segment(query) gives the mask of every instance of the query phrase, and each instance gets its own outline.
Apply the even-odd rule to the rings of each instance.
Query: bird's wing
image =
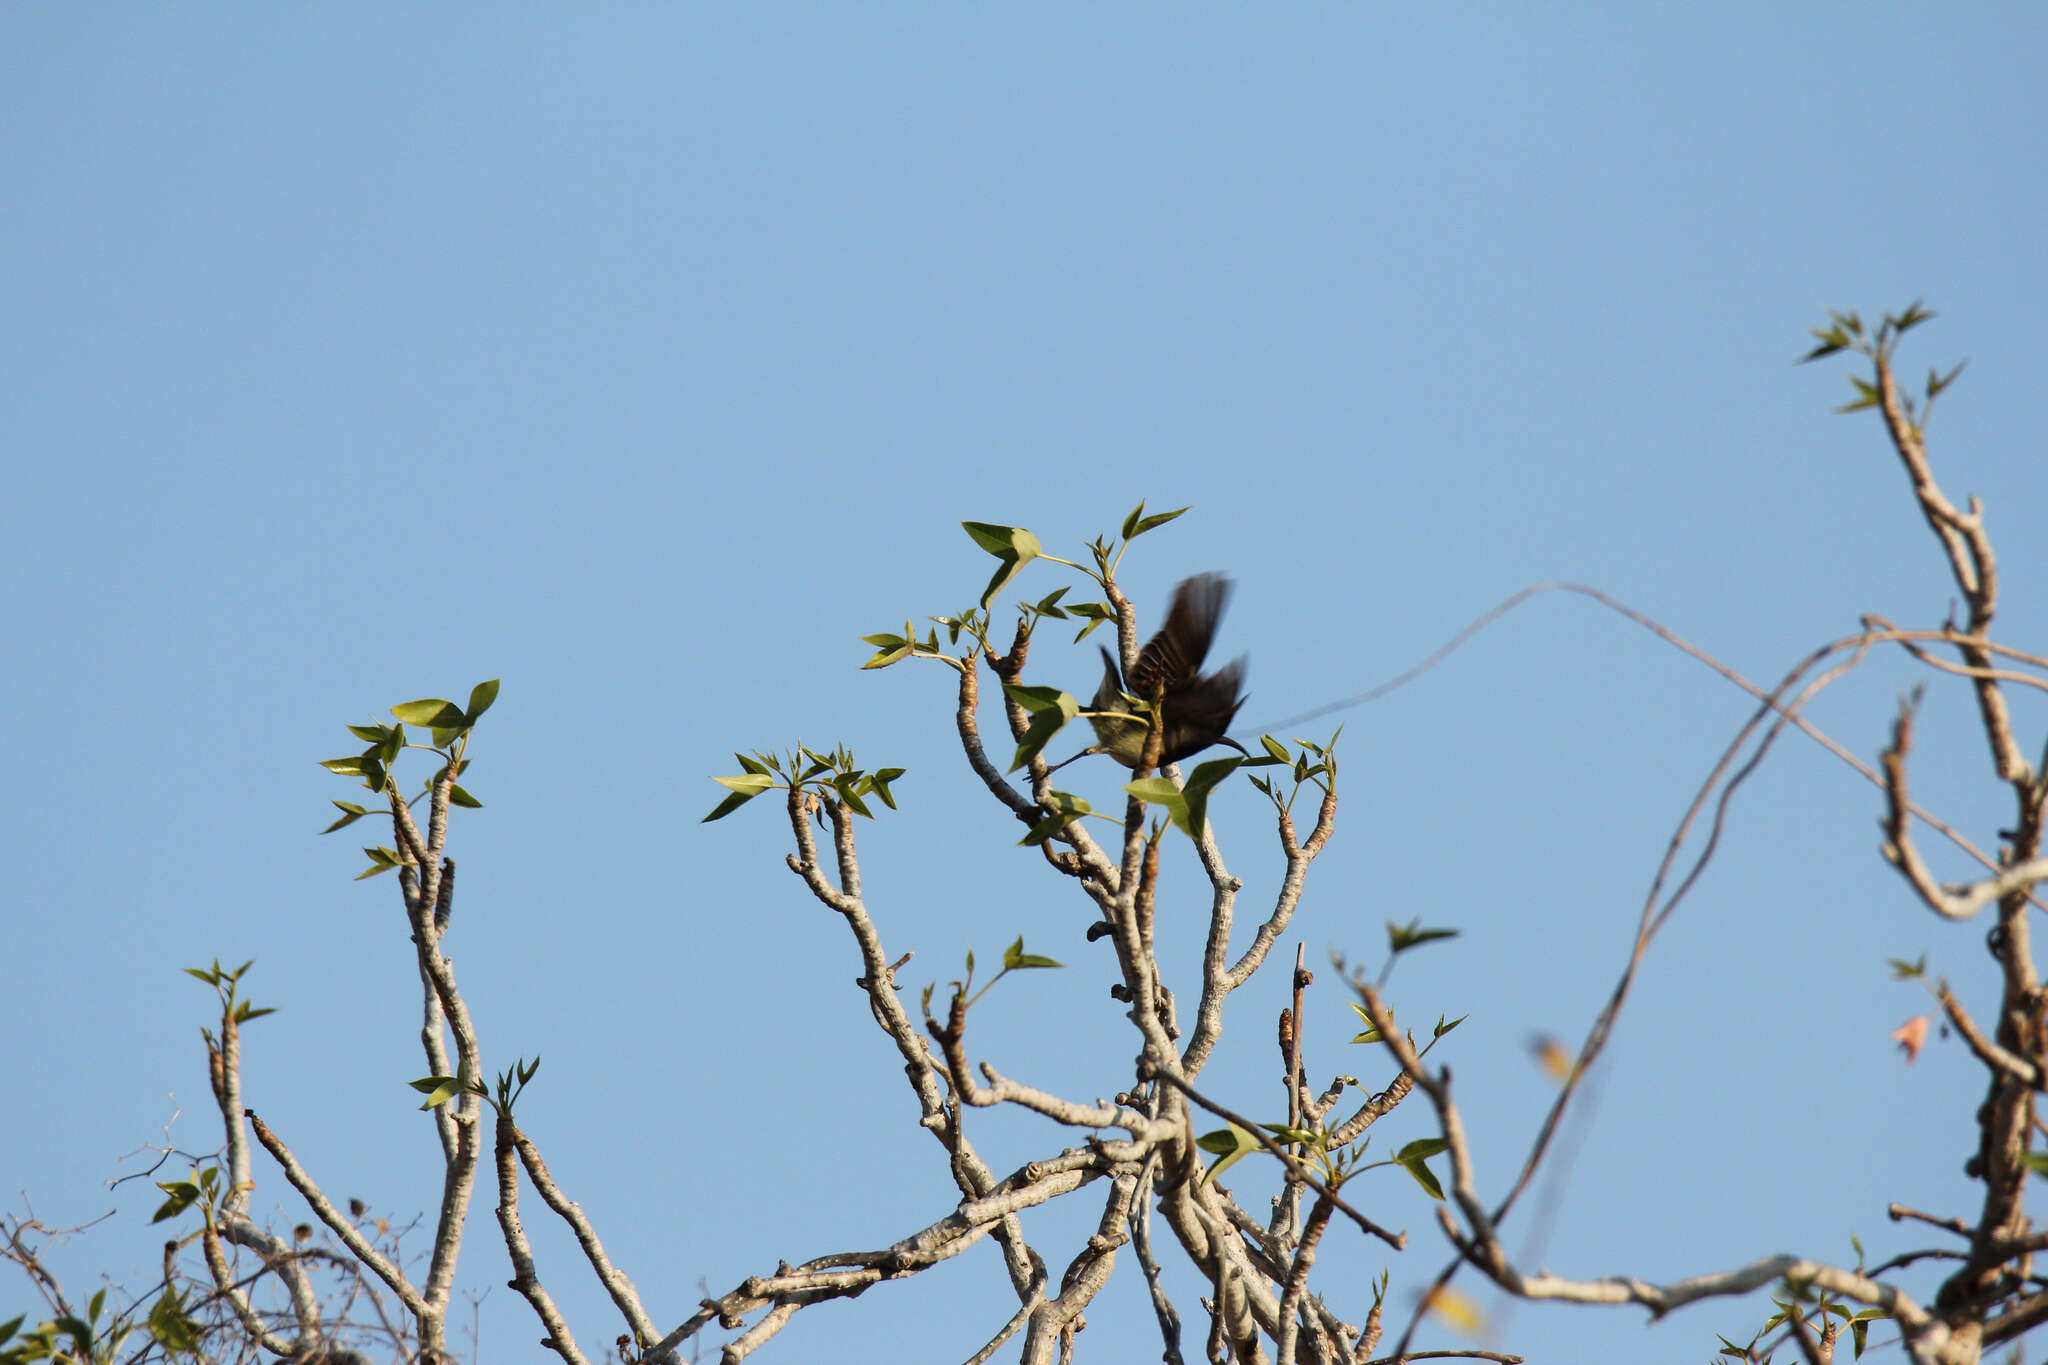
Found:
[[[1247,668],[1246,658],[1241,656],[1210,676],[1200,679],[1184,696],[1179,709],[1182,714],[1190,716],[1221,717],[1215,726],[1218,735],[1227,731],[1235,715],[1247,699],[1242,690]]]
[[[1208,650],[1230,590],[1230,580],[1221,574],[1207,573],[1184,579],[1175,591],[1164,627],[1146,643],[1130,676],[1130,690],[1134,695],[1149,696],[1192,681],[1197,675]]]

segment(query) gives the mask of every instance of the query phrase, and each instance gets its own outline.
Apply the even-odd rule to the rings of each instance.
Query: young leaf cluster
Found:
[[[364,787],[381,798],[396,798],[399,789],[391,770],[405,749],[419,749],[434,753],[443,760],[442,765],[407,802],[408,806],[431,794],[443,781],[448,781],[448,802],[455,806],[479,810],[484,804],[453,779],[461,777],[469,765],[463,756],[471,729],[497,698],[500,682],[491,679],[472,688],[466,708],[436,697],[401,703],[389,709],[397,720],[393,724],[348,725],[349,732],[369,745],[359,754],[321,761],[319,765],[338,775],[359,778]],[[370,864],[357,881],[405,865],[407,860],[391,847],[365,848]],[[321,833],[333,833],[371,812],[359,803],[333,800],[341,815]],[[432,737],[429,745],[408,740],[406,725],[427,730]]]
[[[957,670],[967,667],[964,662],[947,654],[939,647],[937,629],[928,630],[925,639],[920,641],[911,622],[906,619],[903,634],[881,633],[860,637],[864,642],[876,646],[877,652],[860,666],[863,671],[889,667],[905,658],[922,657],[939,659]],[[961,633],[968,633],[982,648],[987,644],[986,614],[974,607],[955,617],[935,617],[929,619],[948,630],[948,644],[957,644]]]
[[[973,991],[973,980],[976,967],[976,957],[971,948],[965,955],[965,978],[948,983],[956,999],[962,1000],[961,1011],[969,1009],[991,990],[1003,977],[1016,970],[1063,968],[1065,964],[1046,956],[1025,952],[1023,936],[1019,935],[1003,952],[1001,969],[978,991]],[[935,991],[935,984],[928,984],[922,990],[922,1008],[927,1021],[931,1021],[930,1007]]]
[[[1428,943],[1458,937],[1460,930],[1422,927],[1419,918],[1404,926],[1391,921],[1387,922],[1388,956],[1376,983],[1376,987],[1384,988],[1401,954]],[[1340,971],[1345,970],[1345,963],[1340,958],[1335,962]],[[1362,981],[1364,972],[1361,967],[1356,979]]]
[[[824,755],[800,745],[783,757],[758,750],[751,757],[735,753],[735,759],[745,771],[739,775],[713,778],[730,793],[700,822],[707,823],[721,819],[763,792],[773,789],[800,791],[808,789],[831,797],[858,816],[874,818],[865,798],[872,795],[892,810],[897,809],[890,786],[907,771],[899,767],[885,767],[870,772],[855,766],[852,752],[842,746]]]
[[[1803,364],[1849,350],[1889,364],[1904,332],[1936,316],[1917,300],[1899,314],[1886,314],[1874,330],[1867,329],[1857,312],[1831,312],[1828,327],[1811,329],[1818,343],[1800,359]],[[1955,381],[1968,363],[1965,359],[1945,374],[1931,367],[1919,400],[1908,394],[1899,395],[1905,417],[1915,436],[1922,436],[1934,400]],[[1853,374],[1849,379],[1858,396],[1833,410],[1840,415],[1879,406],[1883,397],[1876,385]]]
[[[884,668],[910,657],[935,658],[960,671],[970,667],[975,652],[992,653],[989,609],[994,600],[1028,563],[1040,557],[1091,572],[1067,560],[1046,554],[1035,534],[1024,528],[968,521],[960,523],[976,544],[998,559],[998,566],[977,605],[956,615],[927,618],[947,631],[947,644],[957,645],[962,634],[970,636],[976,648],[965,657],[954,657],[940,649],[937,629],[929,629],[922,640],[908,619],[901,634],[881,633],[859,637],[878,651],[860,666],[863,670]],[[1081,620],[1084,624],[1074,638],[1076,644],[1106,623],[1115,622],[1116,612],[1106,601],[1075,602],[1063,601],[1071,587],[1063,585],[1038,600],[1019,604],[1019,636],[1028,640],[1041,620]],[[1181,514],[1183,510],[1140,520],[1140,525],[1127,518],[1123,545],[1136,535]],[[1107,565],[1108,542],[1099,540],[1092,545],[1099,565]],[[1106,569],[1089,575],[1104,583]],[[1012,771],[1026,760],[1021,755]],[[1133,517],[1142,512],[1142,502]]]
[[[407,1083],[414,1089],[428,1097],[419,1107],[423,1111],[437,1108],[464,1094],[474,1095],[490,1105],[501,1117],[510,1118],[519,1097],[540,1066],[540,1059],[537,1055],[530,1063],[521,1057],[510,1070],[498,1074],[494,1091],[462,1070],[457,1076],[428,1076]]]
[[[1433,1028],[1431,1040],[1416,1053],[1418,1058],[1426,1056],[1439,1040],[1468,1019],[1469,1014],[1447,1022],[1447,1016],[1440,1015],[1438,1022]],[[1366,1027],[1350,1041],[1355,1044],[1369,1044],[1381,1041],[1381,1034],[1372,1023],[1370,1016],[1364,1008],[1354,1002],[1351,1007]],[[1410,1046],[1414,1046],[1413,1032],[1409,1029],[1407,1036]]]
[[[0,1365],[33,1365],[37,1362],[50,1362],[54,1365],[111,1365],[118,1360],[139,1358],[138,1354],[123,1355],[125,1344],[139,1326],[128,1313],[106,1313],[107,1290],[103,1287],[90,1298],[84,1317],[64,1313],[23,1332],[24,1314],[0,1324]],[[181,1291],[176,1286],[166,1289],[150,1307],[139,1327],[169,1356],[196,1356],[203,1334],[200,1326],[191,1319]]]
[[[1100,579],[1112,576],[1119,565],[1123,554],[1137,537],[1182,515],[1190,509],[1185,506],[1170,512],[1145,515],[1145,502],[1141,501],[1122,521],[1118,541],[1114,542],[1100,536],[1088,546],[1096,562]]]
[[[1269,735],[1260,736],[1263,756],[1249,761],[1249,766],[1284,766],[1290,769],[1292,785],[1283,796],[1276,780],[1255,776],[1249,779],[1283,814],[1290,812],[1303,787],[1312,785],[1326,796],[1333,792],[1336,772],[1334,748],[1343,731],[1341,724],[1323,746],[1306,740],[1295,740],[1300,752],[1290,757],[1284,745]]]
[[[1445,1197],[1441,1184],[1427,1163],[1429,1158],[1448,1150],[1449,1143],[1441,1138],[1422,1138],[1408,1142],[1387,1159],[1365,1164],[1362,1159],[1370,1146],[1370,1137],[1361,1138],[1344,1148],[1332,1150],[1327,1128],[1262,1122],[1258,1126],[1275,1142],[1297,1145],[1316,1165],[1321,1178],[1334,1190],[1364,1171],[1389,1167],[1401,1167],[1432,1198],[1441,1202]],[[1198,1147],[1219,1157],[1203,1174],[1202,1185],[1207,1185],[1240,1159],[1267,1148],[1258,1137],[1233,1122],[1196,1138]]]
[[[221,1191],[221,1177],[218,1167],[195,1168],[191,1180],[155,1183],[167,1196],[151,1219],[152,1225],[180,1216],[194,1206],[200,1207],[209,1227],[214,1224],[214,1213]]]
[[[1792,1322],[1795,1316],[1805,1323],[1816,1313],[1824,1320],[1832,1317],[1848,1328],[1851,1335],[1854,1357],[1860,1359],[1867,1347],[1867,1334],[1870,1322],[1890,1319],[1892,1314],[1883,1308],[1873,1307],[1854,1312],[1828,1295],[1815,1295],[1810,1284],[1787,1280],[1787,1294],[1770,1296],[1775,1312],[1746,1344],[1737,1344],[1718,1334],[1722,1346],[1715,1357],[1771,1365],[1776,1351],[1757,1354],[1758,1343],[1777,1328]],[[1810,1312],[1807,1304],[1815,1305]]]
[[[236,993],[238,981],[253,965],[253,959],[232,970],[224,969],[216,958],[209,967],[201,969],[189,968],[184,969],[187,974],[215,988],[223,1010],[238,1025],[277,1011],[270,1007],[256,1007],[249,1001],[237,1001]],[[202,1028],[202,1034],[210,1044],[216,1042],[210,1030]]]

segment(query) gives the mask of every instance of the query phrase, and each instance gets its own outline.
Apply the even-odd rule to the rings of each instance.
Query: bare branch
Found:
[[[545,1203],[570,1226],[590,1265],[629,1327],[636,1346],[657,1340],[658,1332],[645,1312],[632,1281],[612,1264],[580,1205],[566,1198],[553,1179],[534,1142],[508,1117],[501,1119],[501,1126],[509,1131],[511,1141],[523,1165]]]
[[[2048,858],[2033,858],[2002,868],[1997,875],[1969,885],[1944,885],[1937,883],[1911,840],[1907,811],[1909,806],[1906,769],[1912,741],[1914,712],[1910,701],[1902,701],[1894,723],[1891,741],[1881,755],[1887,798],[1883,854],[1901,873],[1928,907],[1948,919],[1968,919],[1984,907],[2017,892],[2030,893],[2037,882],[2048,878]]]
[[[531,1249],[518,1210],[518,1166],[513,1125],[509,1114],[498,1114],[494,1150],[499,1196],[497,1215],[514,1270],[511,1287],[529,1302],[548,1333],[543,1343],[569,1365],[589,1365],[571,1331],[539,1277]]]
[[[1969,608],[1968,627],[1956,644],[1966,663],[1976,670],[1990,670],[1992,661],[1982,645],[1997,610],[1998,582],[1996,559],[1983,524],[1983,509],[1973,497],[1968,513],[1961,512],[1945,497],[1933,475],[1922,433],[1905,412],[1887,351],[1880,345],[1872,356],[1879,406],[1894,447],[1905,468],[1926,521],[1942,545],[1954,578]],[[1982,721],[1998,775],[2002,780],[2023,787],[2032,782],[2032,770],[2013,737],[2007,703],[1996,679],[1982,675],[1973,679]]]
[[[2041,1072],[2034,1062],[2013,1053],[1985,1037],[1945,981],[1941,981],[1937,990],[1937,997],[1952,1024],[1981,1062],[2029,1087],[2038,1085]]]
[[[288,1149],[252,1110],[244,1112],[259,1141],[279,1165],[287,1180],[300,1194],[313,1212],[363,1265],[367,1267],[395,1293],[417,1319],[423,1319],[429,1311],[428,1303],[397,1267],[374,1248],[351,1223],[344,1219]]]

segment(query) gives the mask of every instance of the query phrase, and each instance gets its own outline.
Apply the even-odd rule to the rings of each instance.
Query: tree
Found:
[[[1831,1360],[1845,1329],[1860,1356],[1876,1322],[1920,1365],[1963,1365],[2048,1318],[2048,1287],[2031,1262],[2048,1244],[2024,1213],[2039,1090],[2048,1079],[2048,999],[2032,955],[2028,909],[2048,867],[2041,850],[2048,780],[2015,735],[2009,689],[2048,688],[2048,660],[1992,641],[2000,584],[1981,505],[1960,509],[1940,489],[1925,449],[1928,411],[1961,367],[1908,394],[1895,374],[1900,338],[1932,316],[1917,304],[1868,328],[1854,313],[1833,315],[1807,360],[1851,352],[1869,363],[1844,411],[1876,410],[1962,600],[1962,619],[1908,630],[1873,615],[1763,689],[1707,659],[1758,703],[1698,791],[1645,901],[1628,963],[1576,1054],[1560,1054],[1558,1097],[1515,1178],[1504,1190],[1481,1189],[1449,1069],[1428,1059],[1463,1020],[1397,1018],[1390,973],[1404,955],[1456,932],[1419,922],[1390,926],[1377,970],[1334,964],[1376,1084],[1311,1072],[1305,1008],[1316,979],[1298,946],[1275,1034],[1280,1096],[1216,1095],[1203,1079],[1242,988],[1273,962],[1296,916],[1312,913],[1311,867],[1337,831],[1339,742],[1260,738],[1251,751],[1161,769],[1160,757],[1213,737],[1235,707],[1234,671],[1200,684],[1213,725],[1189,727],[1192,686],[1221,595],[1210,582],[1199,648],[1172,627],[1142,652],[1140,615],[1116,577],[1132,543],[1183,514],[1137,509],[1075,561],[1052,556],[1023,528],[965,523],[998,565],[974,608],[868,638],[871,669],[908,662],[951,670],[962,756],[1039,867],[1045,893],[1078,897],[1095,920],[1087,938],[1125,1011],[1102,1056],[1133,1056],[1124,1090],[1108,1101],[1060,1096],[996,1069],[1003,1042],[970,1030],[976,1004],[1011,974],[1062,968],[1015,937],[984,981],[971,953],[958,979],[909,999],[885,933],[887,893],[872,900],[861,879],[859,823],[897,809],[898,767],[863,767],[842,747],[742,754],[710,821],[777,791],[793,847],[786,864],[853,939],[867,1010],[891,1047],[958,1197],[908,1236],[751,1275],[682,1318],[651,1312],[515,1118],[539,1060],[488,1073],[480,1037],[441,945],[455,906],[450,817],[480,804],[458,781],[498,683],[479,684],[462,706],[436,697],[391,707],[393,721],[348,728],[367,748],[324,765],[370,791],[377,806],[337,800],[336,831],[372,815],[391,820],[392,845],[369,848],[365,877],[394,871],[421,977],[427,1076],[413,1082],[432,1112],[445,1177],[422,1273],[399,1253],[398,1233],[336,1203],[241,1096],[240,1029],[268,1012],[240,998],[243,967],[191,969],[217,993],[218,1025],[204,1039],[225,1144],[164,1188],[158,1221],[198,1219],[166,1252],[162,1281],[107,1311],[104,1291],[80,1311],[42,1265],[38,1223],[11,1219],[3,1248],[46,1297],[50,1317],[0,1326],[0,1361],[154,1359],[453,1360],[448,1331],[456,1266],[478,1178],[494,1182],[499,1234],[520,1292],[563,1361],[593,1360],[555,1304],[525,1231],[519,1197],[529,1189],[566,1224],[624,1324],[614,1347],[623,1361],[676,1362],[715,1324],[735,1332],[721,1358],[747,1358],[805,1308],[908,1278],[990,1242],[1017,1301],[972,1361],[1011,1351],[1028,1363],[1074,1359],[1088,1309],[1127,1253],[1150,1290],[1163,1359],[1306,1362],[1404,1361],[1421,1312],[1451,1312],[1474,1275],[1522,1298],[1644,1306],[1654,1317],[1702,1299],[1772,1289],[1775,1310],[1747,1343],[1722,1342],[1722,1358]],[[1985,1190],[1968,1217],[1893,1208],[1893,1218],[1956,1240],[1847,1266],[1776,1254],[1662,1285],[1629,1276],[1576,1279],[1515,1265],[1500,1237],[1615,1029],[1645,953],[1711,858],[1730,802],[1788,727],[1816,738],[1880,789],[1885,857],[1928,911],[1956,925],[1989,911],[1998,1000],[1986,1027],[1924,963],[1896,964],[1898,976],[1923,983],[1987,1078],[1971,1172]],[[1993,854],[1914,804],[1908,787],[1918,693],[1902,702],[1877,765],[1863,764],[1804,718],[1808,703],[1883,645],[1972,691],[1995,775],[2015,804]],[[1418,1312],[1388,1341],[1389,1272],[1364,1285],[1316,1276],[1318,1253],[1333,1235],[1362,1237],[1394,1254],[1422,1249],[1374,1214],[1386,1181],[1415,1182],[1437,1205],[1451,1259],[1437,1271],[1400,1260],[1402,1279],[1427,1286]],[[1282,874],[1256,890],[1232,874],[1209,810],[1211,793],[1240,777],[1271,803]],[[1109,624],[1118,644],[1104,687],[1086,707],[1064,690],[1027,681],[1034,638],[1078,622],[1078,640]],[[1056,784],[1047,746],[1082,717],[1130,772],[1122,810],[1101,812]],[[1024,1112],[1045,1122],[1043,1154],[1005,1172],[988,1165],[972,1136],[975,1112],[991,1108]],[[281,1236],[251,1218],[252,1136],[317,1220]],[[1024,1216],[1055,1201],[1085,1201],[1095,1231],[1074,1246],[1032,1241]],[[1178,839],[1191,842],[1206,919],[1160,919],[1161,895],[1185,895],[1161,854]],[[1072,582],[1007,610],[996,604],[1033,563],[1062,566],[1101,600],[1067,601]],[[1200,976],[1175,991],[1157,951],[1167,923],[1200,934]],[[1983,866],[1975,881],[1941,882],[1914,840],[1924,825]],[[1376,1142],[1381,1119],[1426,1105],[1437,1135],[1396,1145]],[[1901,1289],[1901,1271],[1936,1258],[1954,1266],[1928,1304]],[[437,765],[411,797],[395,774],[410,753]],[[1201,1312],[1184,1318],[1168,1280],[1198,1279]],[[1509,1361],[1519,1357],[1475,1349],[1421,1353]],[[1900,1032],[1917,1054],[1927,1018]],[[984,737],[986,701],[1003,727]]]

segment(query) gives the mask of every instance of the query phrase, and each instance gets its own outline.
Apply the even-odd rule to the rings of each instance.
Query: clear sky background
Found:
[[[331,1190],[402,1221],[436,1200],[434,1143],[416,1100],[418,987],[392,882],[353,883],[364,828],[316,839],[345,785],[314,766],[392,702],[505,680],[475,743],[451,951],[494,1065],[544,1058],[520,1116],[665,1325],[777,1261],[890,1242],[944,1213],[953,1187],[858,993],[849,938],[782,867],[787,825],[766,803],[704,827],[735,748],[847,742],[867,764],[905,766],[900,811],[864,828],[868,899],[913,989],[1017,937],[1072,966],[1006,983],[975,1013],[977,1057],[1077,1099],[1118,1090],[1132,1049],[1081,899],[1030,854],[957,757],[941,669],[857,673],[862,635],[969,603],[989,571],[962,518],[1026,525],[1069,557],[1138,502],[1195,509],[1133,551],[1125,580],[1152,621],[1181,575],[1223,568],[1238,581],[1217,649],[1249,653],[1252,726],[1366,690],[1526,583],[1568,577],[1611,591],[1761,680],[1871,613],[1938,625],[1954,593],[1874,418],[1829,415],[1849,394],[1839,365],[1794,366],[1826,308],[1937,307],[1903,366],[1972,362],[1931,428],[1946,487],[1984,496],[2006,575],[2005,640],[2042,646],[2048,108],[2048,16],[2031,6],[762,6],[8,7],[0,16],[0,402],[12,729],[6,939],[15,1004],[0,1139],[7,1199],[56,1225],[118,1212],[58,1258],[76,1286],[151,1273],[153,1189],[105,1186],[164,1125],[188,1148],[217,1144],[199,1039],[211,999],[180,967],[254,957],[246,1094]],[[1563,1274],[1681,1277],[1784,1251],[1849,1262],[1851,1232],[1878,1258],[1930,1240],[1885,1220],[1887,1202],[1968,1214],[1978,1070],[1954,1041],[1906,1066],[1886,1034],[1929,1002],[1884,966],[1925,952],[1981,1008],[1993,999],[1981,928],[1937,925],[1878,859],[1878,794],[1807,741],[1788,738],[1742,795],[1715,867],[1654,950],[1610,1056],[1542,1262]],[[1447,1042],[1489,1195],[1505,1189],[1551,1093],[1524,1049],[1532,1030],[1579,1038],[1612,981],[1664,840],[1748,705],[1710,672],[1595,606],[1550,596],[1520,610],[1414,686],[1344,716],[1341,824],[1289,939],[1377,964],[1388,919],[1459,927],[1394,975],[1405,1016],[1472,1015]],[[992,1248],[902,1285],[804,1312],[763,1360],[965,1359],[1009,1310]],[[1520,1306],[1495,1344],[1542,1361],[1700,1360],[1768,1315],[1762,1297],[1677,1314]],[[1989,847],[2005,815],[1962,692],[1937,686],[1921,723],[1916,793]],[[542,1360],[482,1196],[465,1255],[489,1362]],[[1210,1082],[1253,1112],[1273,1110],[1279,978],[1249,992]],[[1414,1249],[1392,1261],[1395,1331],[1445,1254],[1427,1200],[1398,1172],[1354,1188]],[[1814,716],[1855,753],[1876,754],[1910,670],[1881,657],[1821,699]],[[1130,1261],[1089,1314],[1086,1357],[1138,1361],[1159,1345]],[[1311,1073],[1386,1080],[1326,970],[1308,1017]],[[1256,798],[1240,789],[1217,812],[1249,905],[1270,897],[1278,860]],[[1204,896],[1184,843],[1168,859],[1161,931],[1185,999]],[[618,1326],[551,1227],[541,1269],[593,1349]],[[1341,1308],[1360,1313],[1385,1249],[1341,1235],[1318,1271]],[[1073,1140],[1039,1123],[975,1117],[998,1170]],[[1034,678],[1090,689],[1095,649],[1046,636]],[[1029,1223],[1061,1265],[1092,1216],[1078,1207]],[[294,1196],[259,1156],[257,1207],[295,1222]],[[1433,1131],[1418,1103],[1388,1122],[1390,1142]],[[1117,774],[1099,765],[1074,783],[1107,805]]]

